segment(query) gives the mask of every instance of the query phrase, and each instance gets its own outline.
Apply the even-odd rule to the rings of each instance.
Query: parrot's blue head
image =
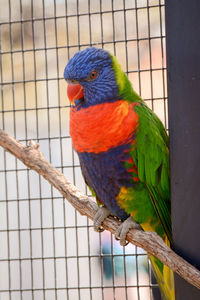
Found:
[[[86,48],[85,50],[77,52],[68,62],[65,68],[64,73],[64,77],[68,84],[68,97],[70,101],[80,108],[98,104],[102,103],[115,101],[119,99],[118,94],[118,87],[113,66],[112,56],[105,50],[93,47],[91,48]]]

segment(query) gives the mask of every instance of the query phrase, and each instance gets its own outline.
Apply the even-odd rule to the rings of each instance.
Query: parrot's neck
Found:
[[[138,116],[133,107],[139,103],[134,103],[130,104],[126,101],[122,100],[118,100],[118,101],[111,103],[100,104],[79,110],[78,111],[76,107],[72,107],[70,113],[70,134],[72,138],[73,145],[76,151],[81,152],[90,152],[97,153],[107,151],[110,149],[123,144],[128,143],[133,136],[136,129],[138,125]]]
[[[113,64],[113,69],[115,74],[115,78],[117,83],[118,89],[118,95],[119,97],[124,99],[131,103],[132,102],[143,102],[142,98],[140,97],[132,87],[131,83],[127,76],[123,71],[121,66],[118,62],[116,58],[116,57],[111,55],[111,57]]]

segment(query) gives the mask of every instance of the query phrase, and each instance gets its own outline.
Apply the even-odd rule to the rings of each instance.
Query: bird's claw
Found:
[[[141,231],[141,226],[133,220],[133,219],[131,216],[125,220],[118,228],[115,233],[115,239],[120,241],[120,245],[123,246],[125,246],[129,243],[126,240],[126,236],[129,230],[132,229],[140,229]]]
[[[116,236],[116,232],[115,234],[115,240],[120,241],[120,245],[122,246],[127,246],[129,243],[129,242],[125,240],[125,244],[122,245],[121,242],[121,241],[120,237]]]
[[[103,206],[99,208],[96,213],[94,217],[94,230],[98,232],[103,232],[104,230],[102,226],[101,225],[104,220],[111,214],[109,210],[105,207]]]

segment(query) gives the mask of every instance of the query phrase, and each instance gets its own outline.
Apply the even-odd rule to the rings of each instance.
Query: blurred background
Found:
[[[132,82],[134,88],[159,116],[167,129],[167,112],[165,38],[164,0],[13,0],[0,0],[0,127],[25,144],[32,139],[40,143],[40,149],[51,163],[60,170],[83,192],[89,194],[82,177],[77,156],[73,150],[69,133],[69,104],[66,93],[67,85],[63,78],[63,70],[68,60],[76,52],[89,46],[105,48],[115,55]],[[159,288],[151,282],[149,264],[146,253],[142,250],[131,245],[122,248],[107,231],[101,234],[93,232],[92,224],[86,217],[80,216],[60,194],[39,176],[0,148],[0,300],[74,300],[78,299],[85,300],[93,299],[98,300],[146,300],[153,299],[152,290]]]

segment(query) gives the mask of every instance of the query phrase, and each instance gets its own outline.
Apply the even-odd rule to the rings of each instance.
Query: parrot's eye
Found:
[[[92,70],[94,71],[91,71],[87,79],[87,81],[91,81],[95,80],[98,76],[98,72],[96,70]]]

